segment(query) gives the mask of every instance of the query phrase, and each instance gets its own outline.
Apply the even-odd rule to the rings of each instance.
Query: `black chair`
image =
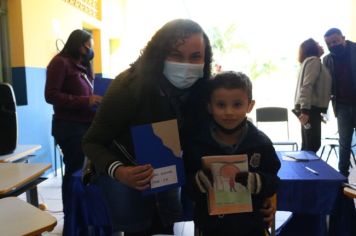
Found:
[[[256,108],[256,124],[258,128],[260,122],[278,122],[285,123],[287,138],[287,140],[283,141],[273,141],[273,145],[280,146],[280,145],[284,145],[291,146],[293,151],[298,150],[298,146],[297,142],[293,141],[289,141],[289,125],[288,112],[287,108],[279,107],[264,107],[260,108]]]
[[[18,136],[17,115],[16,101],[15,97],[14,92],[11,85],[7,83],[2,83],[1,81],[0,86],[0,155],[3,155],[11,153],[16,149],[17,145]]]

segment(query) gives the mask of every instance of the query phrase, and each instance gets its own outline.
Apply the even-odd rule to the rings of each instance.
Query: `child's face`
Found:
[[[251,111],[254,105],[254,101],[249,102],[247,94],[245,90],[239,89],[232,89],[218,88],[212,93],[210,101],[208,104],[208,110],[211,115],[215,121],[221,126],[226,129],[233,129],[237,127],[245,118],[247,113]]]

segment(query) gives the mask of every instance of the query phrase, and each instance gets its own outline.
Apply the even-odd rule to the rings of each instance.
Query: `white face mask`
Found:
[[[191,87],[198,79],[203,77],[204,71],[203,72],[204,66],[204,64],[198,64],[182,63],[167,61],[165,61],[163,73],[165,76],[170,82],[172,84],[176,87],[180,89],[183,89]]]

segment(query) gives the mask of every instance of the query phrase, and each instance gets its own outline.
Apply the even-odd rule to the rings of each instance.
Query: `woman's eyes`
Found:
[[[182,58],[182,56],[180,54],[176,53],[172,53],[168,55],[170,56],[168,57],[178,59]]]
[[[186,63],[199,62],[202,60],[202,55],[199,53],[195,53],[189,56],[188,58],[184,56],[184,55],[178,52],[172,52],[167,56],[171,59],[175,59],[173,60]]]

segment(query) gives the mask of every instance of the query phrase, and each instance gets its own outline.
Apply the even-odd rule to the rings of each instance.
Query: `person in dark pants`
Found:
[[[207,114],[201,122],[205,129],[188,137],[187,145],[183,155],[187,177],[187,192],[195,204],[194,213],[194,223],[199,231],[199,236],[231,235],[248,236],[264,236],[267,226],[263,220],[263,216],[260,212],[264,200],[276,193],[279,181],[277,173],[281,165],[271,141],[267,136],[247,120],[247,115],[253,109],[255,102],[252,97],[252,84],[249,78],[241,72],[225,71],[218,74],[208,81],[206,92],[206,102]],[[233,193],[227,193],[220,189],[219,196],[215,201],[229,202],[229,206],[233,206],[230,200],[238,198],[242,199],[241,194],[246,190],[250,194],[253,208],[250,212],[244,212],[215,215],[210,215],[208,205],[209,189],[219,189],[219,185]],[[243,171],[236,171],[224,176],[222,167],[208,168],[202,164],[202,157],[211,156],[223,158],[219,165],[228,163],[231,155],[243,154],[247,156],[248,169]],[[239,169],[239,164],[230,162],[229,165]],[[215,179],[211,176],[215,171]]]
[[[52,121],[52,134],[56,142],[60,147],[63,153],[63,159],[65,166],[65,171],[62,186],[62,198],[64,215],[67,211],[68,199],[71,195],[69,187],[69,181],[72,174],[83,167],[84,155],[81,146],[82,139],[90,125],[95,113],[93,107],[99,105],[101,101],[101,96],[93,95],[93,85],[94,79],[91,61],[94,55],[93,50],[93,40],[91,34],[84,30],[77,29],[73,31],[70,35],[62,51],[52,58],[47,68],[47,75],[45,89],[45,98],[48,103],[53,105],[54,113]]]
[[[332,103],[335,115],[337,119],[339,138],[339,158],[338,169],[344,176],[348,177],[349,175],[351,148],[352,139],[356,126],[356,43],[346,40],[341,31],[336,28],[331,28],[325,33],[324,38],[330,52],[330,53],[323,58],[323,63],[330,71],[332,78]]]
[[[310,38],[302,43],[299,48],[299,58],[298,60],[301,64],[295,94],[295,110],[301,123],[302,145],[301,150],[317,152],[321,145],[321,126],[322,118],[321,113],[326,113],[330,99],[331,91],[331,77],[326,67],[321,62],[320,57],[324,52],[323,48],[314,39]]]

